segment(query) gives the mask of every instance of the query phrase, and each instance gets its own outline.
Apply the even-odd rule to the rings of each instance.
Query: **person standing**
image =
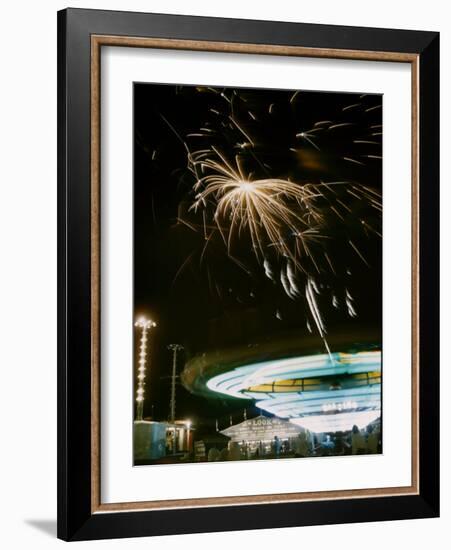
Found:
[[[361,433],[357,425],[354,425],[352,429],[351,440],[352,454],[354,455],[361,454],[365,454],[366,450],[366,442],[364,437]]]
[[[276,457],[279,457],[281,445],[280,440],[278,437],[279,436],[274,436],[274,453]]]
[[[375,426],[369,425],[367,428],[367,434],[368,432],[367,441],[367,445],[368,453],[373,454],[377,454],[379,451],[379,432]]]

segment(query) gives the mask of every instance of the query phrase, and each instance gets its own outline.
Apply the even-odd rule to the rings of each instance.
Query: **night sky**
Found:
[[[251,179],[280,178],[300,185],[347,181],[327,190],[326,197],[317,199],[325,220],[320,236],[312,242],[313,259],[305,258],[306,271],[313,273],[322,290],[318,299],[328,333],[367,326],[381,333],[382,277],[381,213],[370,200],[373,192],[382,192],[382,96],[342,93],[215,88],[134,83],[134,293],[135,317],[144,314],[157,322],[158,326],[151,331],[150,375],[147,381],[144,416],[165,421],[169,415],[171,352],[165,348],[172,342],[185,346],[177,366],[180,373],[185,362],[196,355],[229,347],[246,346],[284,334],[307,335],[309,314],[304,296],[297,299],[288,296],[279,280],[270,280],[253,250],[249,235],[244,231],[232,240],[233,259],[218,230],[206,241],[214,224],[210,210],[194,212],[196,175],[188,169],[188,151],[204,150],[219,151],[230,164],[237,159]],[[230,413],[235,423],[241,420],[244,401],[193,396],[179,383],[177,389],[177,418],[190,418],[198,425],[213,426],[217,417],[220,428],[228,426]],[[268,255],[275,273],[286,260],[268,246]],[[346,290],[353,296],[352,305],[358,316],[353,318],[345,306]],[[367,188],[365,196],[354,196],[354,186]],[[259,412],[248,406],[248,419]],[[341,307],[335,308],[330,298],[334,295]],[[135,331],[135,347],[137,351],[139,332]],[[310,328],[315,332],[315,325],[310,318]]]

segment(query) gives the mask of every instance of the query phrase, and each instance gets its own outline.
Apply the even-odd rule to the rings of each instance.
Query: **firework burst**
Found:
[[[193,188],[197,191],[192,208],[195,212],[201,208],[207,209],[211,206],[214,212],[213,217],[230,253],[232,252],[232,241],[235,236],[239,237],[245,231],[250,235],[253,251],[259,261],[264,262],[268,247],[272,247],[282,257],[289,258],[298,269],[302,269],[302,255],[310,255],[309,244],[319,237],[319,229],[323,216],[315,206],[314,201],[319,195],[316,186],[308,184],[300,186],[287,180],[269,178],[265,179],[254,179],[244,172],[237,156],[233,167],[218,150],[213,149],[221,161],[206,159],[199,161],[202,170],[208,170],[209,174],[199,179]],[[289,244],[286,234],[291,234],[294,238],[294,247]]]

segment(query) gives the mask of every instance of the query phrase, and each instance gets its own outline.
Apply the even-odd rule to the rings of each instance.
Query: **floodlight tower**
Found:
[[[143,413],[145,386],[146,370],[148,331],[156,326],[156,323],[153,321],[144,317],[140,317],[135,321],[135,327],[141,328],[141,332],[138,365],[138,386],[136,394],[137,409],[136,418],[137,421],[143,421]]]

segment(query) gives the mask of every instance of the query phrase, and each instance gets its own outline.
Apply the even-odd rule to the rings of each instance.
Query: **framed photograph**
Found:
[[[431,32],[70,9],[58,13],[59,345],[58,537],[76,540],[431,517],[439,515],[439,446],[438,275],[439,35]]]

